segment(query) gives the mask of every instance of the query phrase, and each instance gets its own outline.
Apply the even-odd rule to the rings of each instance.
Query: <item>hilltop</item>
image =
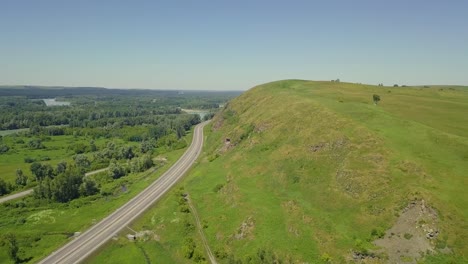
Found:
[[[204,157],[182,184],[185,192],[189,194],[204,224],[204,231],[209,243],[220,263],[259,263],[280,259],[286,262],[300,263],[364,261],[369,263],[398,262],[414,263],[421,259],[428,263],[465,262],[468,255],[468,196],[465,190],[467,186],[468,156],[468,91],[465,87],[442,86],[434,87],[386,87],[346,83],[287,80],[257,86],[233,100],[216,116],[205,130],[207,134]],[[178,209],[176,199],[169,195],[136,224],[134,228],[150,229],[158,235],[152,246],[139,245],[147,257],[156,252],[175,262],[186,262],[193,257],[193,250],[202,252],[196,233],[188,231],[175,231],[191,225]],[[109,257],[126,243],[119,242],[118,246],[105,250],[101,256]],[[186,237],[191,234],[195,240],[191,242],[192,254],[187,254]],[[381,100],[376,104],[372,101],[375,93]]]

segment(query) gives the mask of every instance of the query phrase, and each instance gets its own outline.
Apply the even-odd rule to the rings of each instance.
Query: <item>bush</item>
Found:
[[[404,236],[404,238],[408,240],[412,238],[414,236],[408,233],[405,233]]]
[[[376,106],[381,99],[379,95],[375,94],[373,96],[373,101]]]
[[[2,179],[0,177],[0,196],[2,195],[9,194],[11,192],[12,188],[11,184],[10,184],[6,182]]]
[[[385,236],[385,232],[381,230],[375,229],[376,228],[372,229],[371,233],[371,237],[383,238]]]
[[[36,161],[36,159],[29,157],[25,157],[24,160],[25,163],[32,163]]]
[[[8,152],[9,148],[7,145],[2,144],[1,146],[0,144],[0,154]]]
[[[218,184],[213,188],[213,192],[217,193],[218,192],[224,187],[224,184],[220,184],[222,183]]]

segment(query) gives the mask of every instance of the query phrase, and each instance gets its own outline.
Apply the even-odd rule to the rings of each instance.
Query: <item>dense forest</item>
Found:
[[[188,91],[184,92],[144,90],[126,90],[95,88],[89,88],[82,90],[75,88],[52,89],[14,88],[0,87],[0,95],[7,94],[11,96],[0,96],[0,130],[9,130],[34,127],[35,126],[50,126],[67,125],[71,127],[102,127],[110,124],[119,123],[125,125],[160,124],[161,116],[171,114],[181,114],[181,108],[196,109],[217,109],[220,104],[239,93],[231,92],[200,92]],[[59,101],[69,102],[71,106],[47,106],[43,99],[55,98]],[[69,92],[75,92],[81,95],[70,95]]]
[[[67,202],[81,196],[93,195],[99,192],[99,183],[84,174],[89,171],[106,168],[110,179],[117,179],[131,173],[143,172],[153,167],[152,154],[186,147],[187,143],[182,139],[192,127],[202,121],[200,115],[185,113],[182,109],[197,109],[205,111],[204,119],[210,119],[216,110],[236,93],[229,92],[189,92],[138,90],[125,90],[94,88],[69,88],[43,89],[28,87],[2,88],[0,92],[11,96],[0,96],[0,129],[4,136],[0,135],[0,165],[3,171],[0,175],[0,195],[35,186],[34,197],[59,202]],[[67,105],[48,106],[45,98],[54,98],[58,102],[67,102]],[[70,93],[75,91],[78,95]]]

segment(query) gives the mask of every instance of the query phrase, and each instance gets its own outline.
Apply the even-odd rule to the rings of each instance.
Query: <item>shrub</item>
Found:
[[[9,148],[7,145],[2,144],[1,146],[0,144],[0,154],[8,152]]]
[[[373,228],[375,229],[372,229],[371,234],[372,237],[383,238],[385,236],[385,232],[381,230],[377,229]]]
[[[217,193],[218,192],[224,187],[224,184],[220,184],[222,183],[218,184],[213,188],[213,192]]]
[[[29,157],[25,157],[24,160],[25,163],[32,163],[36,161],[36,159]]]
[[[380,100],[381,100],[379,95],[375,94],[373,96],[373,101],[376,106]]]

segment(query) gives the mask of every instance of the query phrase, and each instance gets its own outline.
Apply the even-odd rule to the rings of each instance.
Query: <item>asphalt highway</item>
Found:
[[[203,128],[207,122],[203,122],[195,127],[192,142],[188,149],[178,161],[166,172],[148,187],[135,197],[124,205],[85,232],[68,243],[38,263],[63,263],[65,264],[78,263],[82,261],[110,239],[140,215],[169,190],[189,169],[198,157],[202,149],[203,143]]]

